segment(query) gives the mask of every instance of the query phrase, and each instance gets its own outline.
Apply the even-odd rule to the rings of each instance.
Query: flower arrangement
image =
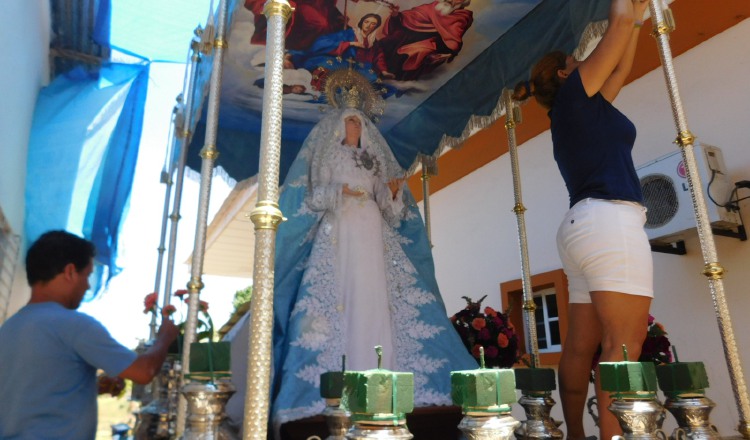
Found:
[[[229,375],[231,356],[231,350],[230,343],[215,341],[214,325],[208,312],[208,302],[200,300],[198,306],[197,334],[195,340],[190,346],[189,373],[192,380],[209,381]],[[180,333],[169,349],[169,353],[178,355],[182,353],[186,322],[184,321],[178,325]],[[144,313],[152,313],[156,316],[159,311],[156,293],[151,293],[144,298]],[[161,309],[161,313],[164,318],[171,318],[177,311],[177,306],[170,304]],[[174,292],[174,296],[181,299],[187,304],[189,298],[188,291],[183,289]]]
[[[667,364],[673,362],[672,354],[670,349],[671,345],[666,332],[662,324],[655,321],[655,317],[649,314],[647,326],[647,334],[643,343],[641,353],[638,359],[639,362],[653,362],[657,365]],[[599,347],[592,361],[591,382],[595,382],[595,372],[599,362],[599,358],[601,354],[601,347]]]
[[[199,316],[197,327],[198,331],[196,341],[213,340],[214,330],[214,326],[208,311],[208,303],[200,299],[198,308]],[[144,314],[151,313],[155,315],[159,314],[158,297],[157,292],[152,292],[144,297]],[[161,316],[171,318],[177,311],[177,307],[170,303],[161,309]],[[174,296],[181,299],[188,304],[189,297],[187,290],[182,289],[174,292]],[[185,321],[177,325],[180,330],[180,335],[184,335],[185,327]]]
[[[649,314],[647,335],[643,344],[641,354],[639,358],[639,362],[646,362],[651,361],[658,365],[669,363],[673,362],[672,354],[670,349],[671,345],[666,332],[662,324],[656,322],[654,317]]]
[[[478,301],[474,302],[471,298],[464,296],[468,306],[452,316],[450,320],[461,338],[465,346],[475,359],[480,360],[480,347],[484,349],[485,363],[486,367],[511,368],[518,360],[518,339],[513,324],[509,321],[508,310],[504,313],[496,311],[491,307],[485,307],[482,314],[481,302],[486,298],[486,295]]]

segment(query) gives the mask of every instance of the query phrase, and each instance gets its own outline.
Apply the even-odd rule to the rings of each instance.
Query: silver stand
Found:
[[[365,422],[355,422],[354,426],[351,427],[345,438],[352,440],[364,440],[368,439],[389,440],[408,440],[414,438],[406,426],[405,422],[396,426],[392,425],[384,425],[372,424]]]
[[[162,366],[161,371],[152,382],[151,386],[155,387],[154,398],[149,404],[141,408],[139,415],[137,424],[134,430],[134,438],[137,440],[149,440],[170,439],[174,433],[174,423],[175,407],[174,402],[178,379],[174,366],[175,360],[168,357]]]
[[[676,440],[718,440],[720,437],[717,429],[714,425],[710,423],[709,415],[715,405],[713,401],[703,396],[678,396],[674,398],[668,397],[664,406],[676,419],[678,426],[673,432],[670,438]]]
[[[464,417],[459,424],[458,427],[464,434],[467,440],[509,440],[520,423],[511,416],[510,413],[493,414],[487,413],[466,413]]]
[[[609,409],[617,418],[624,433],[624,438],[627,440],[635,439],[640,440],[653,439],[666,440],[666,435],[659,427],[659,422],[660,416],[664,413],[664,409],[660,403],[654,398],[648,399],[633,399],[629,398],[625,399],[620,398],[612,401]]]
[[[557,427],[559,426],[550,416],[550,412],[555,403],[551,396],[551,392],[533,393],[528,393],[524,392],[518,403],[524,408],[527,419],[526,421],[522,421],[520,425],[514,432],[517,439],[561,439],[564,437],[563,432]]]
[[[215,440],[227,438],[220,434],[220,423],[225,417],[224,409],[227,402],[235,391],[235,387],[229,381],[218,381],[214,383],[191,382],[182,388],[182,392],[186,399],[188,405],[185,431],[182,437],[183,440]]]
[[[325,440],[344,440],[351,426],[350,413],[342,408],[340,405],[340,399],[326,399],[326,407],[322,414],[325,416],[330,435]]]

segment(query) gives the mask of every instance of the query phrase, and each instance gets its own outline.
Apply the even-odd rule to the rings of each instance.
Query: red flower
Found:
[[[181,289],[174,292],[174,296],[181,298],[182,298],[189,292],[185,289]]]
[[[158,296],[156,292],[149,293],[144,299],[144,314],[151,312],[155,313],[157,309],[157,302]]]
[[[483,318],[478,317],[473,319],[471,324],[472,326],[475,330],[480,330],[486,327],[486,322],[484,318]]]
[[[478,334],[478,339],[485,341],[490,339],[491,335],[491,334],[489,329],[485,327],[480,330]]]
[[[492,308],[488,306],[486,308],[485,306],[485,311],[484,311],[486,315],[491,317],[495,317],[497,316],[497,312]]]
[[[208,303],[205,301],[200,300],[199,303],[199,308],[198,306],[199,311],[206,313],[208,313]]]
[[[176,308],[174,305],[170,304],[169,304],[162,309],[162,315],[166,317],[168,317],[175,313],[176,312]]]
[[[497,338],[497,342],[499,346],[499,347],[503,348],[507,347],[509,343],[509,339],[508,338],[504,333],[500,333]]]
[[[485,357],[489,359],[493,359],[497,357],[499,353],[499,351],[497,347],[493,346],[489,346],[485,348]]]
[[[478,344],[475,344],[471,351],[473,356],[478,359],[480,358],[480,349],[482,346]]]

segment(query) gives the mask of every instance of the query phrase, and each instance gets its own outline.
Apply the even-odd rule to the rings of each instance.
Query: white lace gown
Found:
[[[404,171],[374,124],[360,110],[342,109],[325,116],[310,133],[286,176],[279,201],[280,208],[288,219],[279,227],[275,246],[273,360],[271,392],[271,418],[276,433],[283,423],[320,414],[326,407],[319,390],[321,373],[342,370],[341,355],[347,356],[346,370],[360,371],[378,367],[374,345],[383,345],[384,369],[414,373],[414,406],[447,405],[451,403],[450,371],[477,368],[476,364],[450,323],[435,278],[431,249],[418,207],[405,185],[393,196],[386,182],[404,176]],[[236,378],[255,366],[248,361],[248,344],[242,337],[232,341],[233,370]],[[244,415],[245,385],[237,382],[238,390],[226,407],[231,424],[241,427]],[[362,121],[361,148],[342,145],[347,116],[356,116]],[[366,193],[361,197],[343,196],[343,184]],[[249,332],[246,322],[240,332]]]
[[[347,357],[347,369],[364,370],[378,367],[374,348],[377,344],[383,346],[383,368],[395,369],[393,335],[386,277],[383,230],[385,218],[396,224],[403,208],[401,191],[393,197],[390,189],[382,179],[381,165],[378,159],[366,149],[345,145],[337,145],[331,150],[323,167],[312,178],[312,196],[307,202],[312,210],[325,212],[321,226],[317,231],[309,265],[314,266],[317,258],[325,258],[328,246],[332,247],[335,264],[336,288],[338,295],[336,309],[342,312],[345,320],[342,330],[345,337],[345,353]],[[344,185],[355,191],[361,191],[364,195],[357,197],[342,194]],[[307,271],[305,278],[317,276],[319,271]]]

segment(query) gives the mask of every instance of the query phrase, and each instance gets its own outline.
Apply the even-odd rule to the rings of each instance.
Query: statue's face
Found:
[[[362,123],[359,117],[354,115],[352,115],[345,118],[345,123],[346,139],[359,139],[361,134],[362,128]]]
[[[369,17],[364,20],[363,20],[361,28],[362,32],[364,35],[368,35],[372,33],[378,26],[378,22],[376,18],[372,17]]]

